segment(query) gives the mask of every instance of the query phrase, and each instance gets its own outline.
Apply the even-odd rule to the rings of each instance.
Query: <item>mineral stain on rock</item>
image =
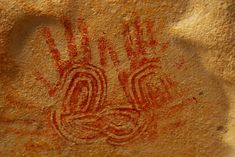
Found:
[[[228,112],[233,109],[227,105],[233,103],[231,93],[225,86],[223,79],[233,85],[233,71],[229,71],[233,65],[233,61],[228,63],[233,57],[231,48],[234,30],[230,29],[229,22],[233,22],[230,17],[231,4],[229,0],[221,4],[220,0],[209,3],[203,0],[178,1],[95,1],[64,0],[60,1],[39,1],[35,3],[22,0],[0,3],[1,16],[0,25],[0,128],[0,156],[59,156],[98,157],[111,156],[140,157],[144,156],[153,157],[226,157],[230,149],[224,139],[225,133],[228,138],[232,124],[229,118],[234,114]],[[214,17],[217,22],[213,25],[215,29],[208,29]],[[229,64],[223,66],[218,61],[222,60]],[[223,31],[221,38],[216,37]],[[221,10],[221,6],[230,9]],[[216,65],[213,70],[211,64]],[[226,58],[226,54],[231,57]]]

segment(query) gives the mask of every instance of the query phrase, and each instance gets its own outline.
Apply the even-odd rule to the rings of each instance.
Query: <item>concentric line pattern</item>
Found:
[[[64,99],[63,104],[64,113],[69,112],[67,113],[72,113],[74,114],[82,112],[83,113],[95,113],[104,107],[103,106],[103,105],[107,95],[107,82],[106,77],[103,70],[93,65],[89,64],[73,64],[73,66],[66,70],[65,71],[61,78],[63,88],[65,91]],[[79,103],[79,99],[85,99],[80,102]],[[82,94],[82,98],[80,97]]]
[[[79,64],[77,63],[65,70],[60,80],[62,89],[65,93],[62,107],[56,110],[51,113],[51,119],[55,129],[57,130],[59,134],[68,140],[77,143],[89,143],[93,139],[99,137],[103,127],[100,126],[101,122],[101,118],[98,113],[105,107],[103,105],[106,98],[107,90],[107,82],[103,70],[90,64]]]
[[[104,67],[107,63],[107,59],[106,54],[109,54],[118,75],[118,78],[128,100],[127,104],[121,104],[115,107],[105,105],[107,96],[107,81],[104,70],[91,64],[91,56],[90,39],[88,33],[88,27],[82,19],[78,19],[78,29],[82,36],[80,47],[84,54],[78,54],[73,34],[70,20],[63,18],[62,23],[65,29],[65,34],[67,42],[69,60],[65,61],[61,61],[60,53],[56,46],[51,34],[49,28],[44,28],[43,33],[59,74],[59,78],[54,85],[53,85],[38,73],[37,77],[48,89],[49,96],[53,96],[56,93],[61,96],[61,103],[51,112],[50,119],[54,128],[59,135],[65,139],[76,144],[85,144],[94,142],[98,139],[106,140],[110,145],[123,145],[128,144],[134,140],[144,138],[146,134],[151,134],[152,129],[156,129],[155,110],[157,106],[163,106],[173,100],[173,95],[177,95],[176,89],[172,80],[164,76],[159,63],[160,59],[156,58],[149,59],[144,56],[148,47],[153,48],[159,45],[162,47],[160,51],[164,51],[168,44],[159,43],[153,37],[152,29],[153,25],[151,22],[147,24],[147,33],[149,36],[149,42],[145,41],[143,35],[143,30],[140,23],[140,17],[137,17],[134,24],[131,28],[135,28],[135,37],[131,38],[130,27],[128,23],[124,25],[124,32],[125,42],[124,46],[130,63],[130,68],[126,71],[121,69],[117,53],[113,48],[111,43],[103,37],[99,38],[98,43],[98,47],[100,54],[100,65]],[[153,79],[160,82],[152,86],[148,82]],[[177,110],[173,107],[169,113],[175,113]],[[135,39],[134,43],[131,39]],[[74,60],[78,59],[78,63]],[[123,107],[127,105],[131,107]]]
[[[145,63],[140,67],[132,72],[127,76],[127,80],[125,85],[130,97],[132,101],[132,106],[128,108],[121,107],[117,108],[110,108],[104,105],[107,97],[107,82],[105,72],[101,69],[93,65],[87,63],[83,64],[73,62],[64,68],[57,85],[59,90],[64,92],[61,106],[53,111],[52,110],[50,119],[56,132],[65,139],[76,144],[87,144],[92,143],[100,139],[106,140],[109,144],[117,146],[118,145],[126,145],[137,139],[144,137],[155,124],[154,113],[153,108],[167,102],[168,98],[171,94],[173,86],[170,86],[171,82],[163,80],[160,75],[162,75],[161,68],[158,62],[150,61]],[[160,82],[159,88],[161,90],[155,93],[147,85],[149,78],[153,78],[157,76]],[[155,94],[158,97],[157,100],[151,96]],[[162,97],[159,102],[159,96]]]
[[[149,109],[150,105],[152,106],[155,105],[152,101],[148,92],[146,91],[148,91],[147,87],[143,81],[148,77],[152,75],[156,75],[157,73],[160,69],[159,64],[156,62],[150,62],[148,63],[147,63],[135,71],[129,76],[128,81],[128,88],[131,98],[134,102],[135,106],[136,109],[140,110],[144,110]]]
[[[102,70],[92,65],[88,64],[84,65],[80,64],[75,64],[66,70],[61,77],[61,85],[62,90],[65,89],[65,94],[62,108],[56,110],[51,113],[51,120],[56,131],[64,138],[77,144],[87,143],[91,143],[100,138],[104,138],[109,143],[113,145],[123,145],[127,144],[141,136],[148,128],[153,119],[153,113],[150,111],[142,110],[140,102],[136,101],[139,107],[138,108],[116,108],[108,109],[103,105],[106,98],[107,87],[106,78]],[[133,73],[129,78],[133,85],[133,81],[137,80],[139,84],[134,86],[129,90],[133,91],[133,98],[137,101],[137,95],[135,92],[141,91],[141,82],[138,81],[149,75],[153,74],[158,66],[151,63]]]
[[[151,61],[145,64],[141,67],[131,73],[127,78],[126,87],[128,91],[133,102],[133,106],[130,108],[119,108],[108,110],[104,115],[104,120],[106,124],[105,127],[104,133],[107,137],[107,142],[113,145],[124,145],[136,139],[137,139],[145,133],[147,133],[148,129],[151,127],[154,120],[154,115],[152,111],[148,105],[151,105],[152,102],[146,86],[144,81],[147,77],[151,77],[152,75],[156,75],[160,68],[158,62]]]
[[[64,115],[59,111],[58,110],[51,113],[51,119],[53,123],[55,129],[59,135],[63,137],[67,140],[74,143],[79,144],[84,144],[93,143],[96,139],[101,137],[102,133],[102,128],[104,127],[100,116],[93,114],[85,114],[83,113],[69,116],[65,115]]]
[[[151,123],[153,115],[152,115],[150,111],[149,113],[140,111],[130,108],[116,108],[118,109],[113,109],[108,111],[104,116],[104,121],[106,124],[104,132],[107,137],[106,141],[111,144],[114,145],[125,145],[138,138],[148,129],[149,125],[149,123]]]

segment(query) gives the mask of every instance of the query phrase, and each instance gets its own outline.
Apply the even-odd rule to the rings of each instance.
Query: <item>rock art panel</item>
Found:
[[[99,50],[100,62],[99,66],[91,64],[92,58],[92,54],[90,46],[90,40],[88,28],[84,20],[80,19],[77,20],[77,29],[79,30],[81,37],[80,45],[76,45],[71,25],[71,21],[66,17],[61,18],[62,27],[64,27],[69,59],[64,62],[60,56],[60,52],[56,46],[49,27],[42,28],[41,32],[48,46],[49,52],[54,61],[54,69],[59,73],[59,78],[55,83],[51,83],[43,77],[43,73],[35,72],[35,78],[43,84],[48,90],[48,94],[52,97],[58,93],[62,93],[62,101],[51,113],[50,120],[56,132],[62,137],[77,144],[91,143],[100,138],[105,139],[109,144],[116,145],[120,145],[127,144],[134,140],[139,138],[145,134],[157,124],[159,114],[155,115],[153,111],[159,108],[167,108],[166,113],[162,113],[161,117],[182,111],[188,105],[197,104],[196,97],[187,98],[179,88],[179,84],[170,78],[169,74],[164,73],[161,67],[160,58],[147,58],[145,55],[149,47],[160,47],[158,52],[163,54],[169,43],[165,42],[160,42],[155,39],[152,32],[154,25],[154,21],[148,21],[142,24],[141,19],[138,15],[133,24],[123,23],[123,44],[130,63],[129,67],[125,69],[121,69],[118,53],[111,45],[109,41],[103,36],[98,39],[97,44]],[[109,83],[106,76],[104,66],[109,55],[116,70],[118,80],[128,101],[127,103],[113,108],[108,106],[107,101],[107,95],[109,92],[107,87]],[[147,82],[153,78],[159,84],[156,88]],[[174,106],[168,106],[176,100],[181,102]],[[135,32],[133,37],[130,33],[131,28]],[[143,34],[145,30],[147,33],[147,39]],[[177,122],[179,125],[184,122]]]
[[[193,157],[227,157],[233,148],[232,140],[233,120],[233,58],[233,21],[233,1],[223,1],[207,2],[203,0],[149,1],[120,1],[110,0],[100,1],[94,0],[31,1],[17,0],[8,2],[3,0],[0,6],[0,69],[0,156],[52,156],[65,157],[69,156],[88,157]]]

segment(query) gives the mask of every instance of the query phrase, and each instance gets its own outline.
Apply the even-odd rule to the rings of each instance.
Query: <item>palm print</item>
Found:
[[[64,16],[60,21],[65,29],[65,35],[67,42],[67,46],[69,59],[65,61],[61,59],[61,54],[57,48],[49,28],[45,27],[41,30],[45,39],[59,75],[59,79],[53,84],[48,81],[40,72],[36,72],[36,79],[40,81],[48,90],[49,95],[53,97],[59,94],[62,98],[62,102],[57,104],[55,108],[51,110],[50,119],[56,132],[62,137],[76,144],[91,143],[101,139],[113,145],[123,145],[128,144],[135,140],[140,139],[152,133],[152,130],[156,130],[157,120],[161,117],[169,117],[179,111],[187,105],[196,102],[196,98],[183,98],[182,92],[177,83],[167,74],[162,71],[161,65],[161,61],[159,57],[153,57],[149,55],[149,50],[154,49],[163,52],[167,49],[168,43],[162,43],[154,39],[153,30],[154,25],[152,21],[145,21],[146,29],[142,28],[140,17],[136,18],[133,23],[123,23],[123,37],[125,51],[130,64],[125,70],[120,65],[120,61],[117,53],[110,42],[102,35],[97,42],[97,46],[100,54],[100,62],[98,66],[92,64],[92,55],[90,44],[90,40],[87,26],[83,19],[78,19],[77,27],[81,35],[80,46],[78,49],[75,41],[70,20]],[[107,55],[109,55],[116,70],[117,77],[128,101],[126,104],[119,106],[109,106],[107,96],[109,94],[108,87],[109,83],[105,69],[107,62]],[[169,105],[176,100],[181,100],[179,104],[173,106]],[[158,113],[155,111],[164,107],[164,112]],[[146,39],[143,31],[146,30]]]

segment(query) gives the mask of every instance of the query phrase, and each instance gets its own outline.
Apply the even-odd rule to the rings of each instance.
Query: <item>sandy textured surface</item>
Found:
[[[0,0],[0,156],[7,157],[136,157],[233,157],[235,150],[235,4],[233,0],[215,0],[211,1],[201,0],[107,0]]]

